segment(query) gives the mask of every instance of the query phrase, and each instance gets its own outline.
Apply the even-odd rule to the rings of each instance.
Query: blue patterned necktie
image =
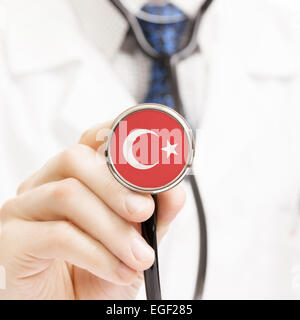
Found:
[[[163,5],[147,4],[141,10],[149,14],[169,17],[175,15],[184,18],[178,22],[168,23],[156,23],[147,21],[140,19],[139,20],[140,25],[144,33],[146,39],[149,43],[158,53],[163,54],[171,55],[175,53],[179,50],[181,42],[181,37],[186,29],[187,21],[183,12],[172,4],[168,3]],[[164,61],[158,60],[153,62],[151,74],[151,79],[148,93],[144,101],[146,103],[158,103],[174,108],[175,106],[174,98],[172,95],[172,86],[169,74],[169,70]]]

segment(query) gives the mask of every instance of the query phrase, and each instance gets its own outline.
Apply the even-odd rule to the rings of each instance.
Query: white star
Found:
[[[169,158],[171,154],[173,154],[177,155],[177,153],[175,149],[176,149],[177,145],[178,144],[171,145],[169,140],[167,140],[167,146],[161,149],[162,150],[167,152],[167,158]]]

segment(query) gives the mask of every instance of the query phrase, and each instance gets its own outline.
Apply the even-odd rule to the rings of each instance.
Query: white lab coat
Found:
[[[203,54],[196,54],[179,65],[182,91],[190,120],[198,126],[196,157],[194,166],[200,186],[208,222],[208,268],[204,298],[259,298],[300,298],[300,236],[299,232],[300,142],[300,6],[298,0],[217,0],[206,16],[199,37]],[[38,168],[53,155],[77,141],[82,131],[96,123],[112,119],[126,108],[137,103],[146,89],[146,81],[140,81],[142,75],[146,80],[150,63],[138,53],[134,60],[118,52],[127,29],[126,21],[104,0],[0,0],[0,147],[0,205],[13,196],[19,183]],[[191,298],[196,277],[199,242],[197,218],[191,191],[187,185],[188,200],[160,248],[161,275],[164,298]],[[191,15],[197,2],[180,1]],[[134,69],[135,62],[140,58],[145,69]],[[140,82],[145,84],[142,90],[137,89]]]

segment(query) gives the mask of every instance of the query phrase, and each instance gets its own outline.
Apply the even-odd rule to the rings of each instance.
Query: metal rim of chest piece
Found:
[[[152,103],[146,103],[137,105],[126,110],[117,117],[113,122],[111,127],[111,131],[107,138],[105,145],[105,157],[110,171],[117,181],[129,189],[140,193],[157,194],[171,189],[181,182],[185,177],[188,173],[192,165],[193,160],[195,151],[195,146],[193,134],[191,128],[187,122],[179,113],[172,109],[163,105]],[[159,187],[153,188],[143,188],[133,184],[128,181],[121,176],[118,171],[115,167],[111,156],[110,147],[111,141],[118,126],[121,121],[126,119],[129,115],[144,110],[154,110],[166,113],[168,115],[176,120],[181,126],[186,135],[188,144],[188,156],[184,168],[176,178],[165,185]]]

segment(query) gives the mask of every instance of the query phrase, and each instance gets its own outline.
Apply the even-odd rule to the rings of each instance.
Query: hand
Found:
[[[57,155],[42,168],[21,184],[16,197],[5,203],[0,212],[2,231],[0,235],[0,265],[5,266],[7,279],[7,290],[0,290],[0,299],[134,299],[143,278],[143,271],[150,267],[154,260],[154,253],[140,234],[140,223],[148,219],[154,211],[154,203],[151,196],[138,194],[125,188],[113,178],[105,163],[104,155],[101,151],[102,142],[96,139],[97,133],[108,125],[93,127],[83,135],[79,143]],[[158,196],[159,209],[158,216],[158,234],[159,240],[166,232],[169,225],[184,204],[185,194],[182,185]]]

